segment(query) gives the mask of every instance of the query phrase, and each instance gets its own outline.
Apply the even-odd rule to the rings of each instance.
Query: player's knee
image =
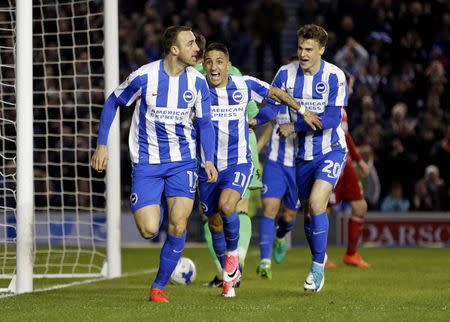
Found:
[[[309,201],[309,205],[310,213],[313,214],[319,214],[325,212],[327,207],[327,203],[317,198],[311,198]]]
[[[223,231],[223,222],[220,216],[221,215],[216,214],[208,218],[208,225],[211,232],[216,233]]]
[[[283,214],[284,221],[289,223],[293,221],[295,219],[297,212],[289,209],[286,209]]]
[[[279,211],[279,205],[271,202],[264,202],[263,200],[263,208],[264,216],[272,218],[275,218]]]
[[[139,231],[143,238],[147,239],[151,239],[157,236],[159,231],[158,227],[150,225],[138,225],[138,227]]]
[[[173,230],[172,229],[171,234],[178,237],[183,235],[183,234],[186,230],[186,228],[187,227],[179,225],[181,226],[175,226]]]
[[[184,222],[176,222],[178,223],[169,224],[169,231],[172,235],[177,236],[181,236],[186,230],[186,223]]]
[[[301,210],[302,214],[306,217],[307,215],[308,217],[310,213],[309,204],[309,200],[305,199],[304,199],[302,200],[301,201]]]
[[[356,203],[355,204],[353,208],[353,214],[357,216],[362,217],[367,213],[368,205],[367,207],[367,203],[365,200],[361,200]]]
[[[220,211],[221,215],[225,216],[229,216],[230,215],[235,211],[235,207],[229,203],[226,203],[224,202],[220,204]]]

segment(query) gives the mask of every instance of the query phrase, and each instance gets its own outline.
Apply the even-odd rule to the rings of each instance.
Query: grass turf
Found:
[[[202,284],[213,277],[214,269],[206,249],[185,249],[184,256],[193,259],[197,267],[197,279],[193,284],[186,286],[169,285],[166,291],[171,302],[167,305],[147,302],[150,282],[156,273],[138,275],[65,288],[57,290],[16,296],[0,299],[1,319],[5,321],[43,320],[47,321],[112,320],[197,321],[226,320],[253,321],[257,320],[272,321],[346,321],[350,320],[375,321],[450,321],[450,249],[366,249],[362,251],[366,260],[373,265],[369,270],[362,270],[340,264],[344,249],[332,248],[328,250],[329,258],[338,263],[338,268],[326,271],[326,281],[323,290],[316,294],[304,292],[302,286],[309,267],[309,250],[298,248],[289,251],[285,262],[281,265],[273,264],[273,279],[269,281],[260,279],[254,272],[259,258],[256,248],[249,251],[241,287],[236,290],[237,298],[227,299],[220,296],[221,290],[204,288]],[[123,273],[136,272],[158,267],[159,249],[123,249]],[[35,280],[35,288],[46,287],[53,283],[60,283],[60,280]]]

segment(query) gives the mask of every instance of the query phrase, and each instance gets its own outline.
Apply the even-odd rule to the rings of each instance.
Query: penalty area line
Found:
[[[112,278],[103,277],[99,278],[95,278],[81,281],[71,282],[73,283],[62,284],[44,288],[36,289],[31,292],[18,294],[14,293],[10,294],[11,293],[0,295],[0,299],[5,298],[16,296],[24,294],[30,294],[34,293],[45,292],[60,289],[68,287],[81,285],[90,284],[102,281],[109,280],[124,278],[135,276],[152,273],[154,273],[158,270],[155,268],[137,272],[132,272],[124,274],[118,277]]]

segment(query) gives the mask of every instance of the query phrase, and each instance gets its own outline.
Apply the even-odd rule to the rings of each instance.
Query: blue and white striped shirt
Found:
[[[337,66],[321,60],[320,69],[315,75],[304,75],[299,63],[295,62],[282,66],[275,77],[272,85],[281,88],[293,97],[308,110],[315,112],[320,116],[323,125],[323,129],[314,131],[308,127],[301,117],[297,117],[297,113],[292,113],[293,121],[296,121],[296,129],[299,133],[298,140],[298,157],[305,160],[313,160],[316,156],[323,155],[329,152],[333,149],[340,148],[346,151],[345,135],[340,125],[342,114],[340,108],[347,105],[348,93],[345,76],[343,72]],[[297,125],[303,122],[301,126]]]
[[[193,67],[187,67],[183,73],[176,77],[169,76],[164,69],[164,60],[159,60],[143,66],[131,74],[122,84],[118,86],[114,93],[121,105],[129,106],[136,101],[130,129],[129,138],[130,157],[133,163],[140,163],[159,164],[178,161],[188,161],[196,158],[196,130],[193,125],[193,118],[202,119],[210,119],[210,99],[208,86],[205,77]]]
[[[247,163],[251,163],[251,152],[249,146],[249,131],[247,113],[247,105],[250,100],[254,100],[260,103],[269,93],[270,84],[249,76],[233,76],[229,75],[227,87],[219,88],[210,86],[211,108],[211,117],[215,130],[215,143],[216,151],[214,161],[219,171],[225,170],[230,165]],[[202,160],[204,163],[203,150],[202,152]]]
[[[273,128],[271,136],[266,149],[266,154],[269,160],[281,163],[282,165],[292,167],[294,166],[296,147],[295,148],[296,139],[290,137],[284,138],[280,137],[277,131],[280,124],[292,123],[291,117],[289,113],[294,113],[296,112],[289,112],[290,108],[284,105],[279,105],[279,110],[275,117],[276,123]]]

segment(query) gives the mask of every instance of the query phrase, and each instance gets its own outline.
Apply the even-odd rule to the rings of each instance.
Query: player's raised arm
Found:
[[[314,130],[322,128],[322,124],[320,118],[315,113],[306,110],[305,106],[301,105],[292,97],[284,91],[274,86],[270,86],[269,97],[277,102],[285,104],[294,109],[298,111],[301,116],[302,114],[302,119]]]

